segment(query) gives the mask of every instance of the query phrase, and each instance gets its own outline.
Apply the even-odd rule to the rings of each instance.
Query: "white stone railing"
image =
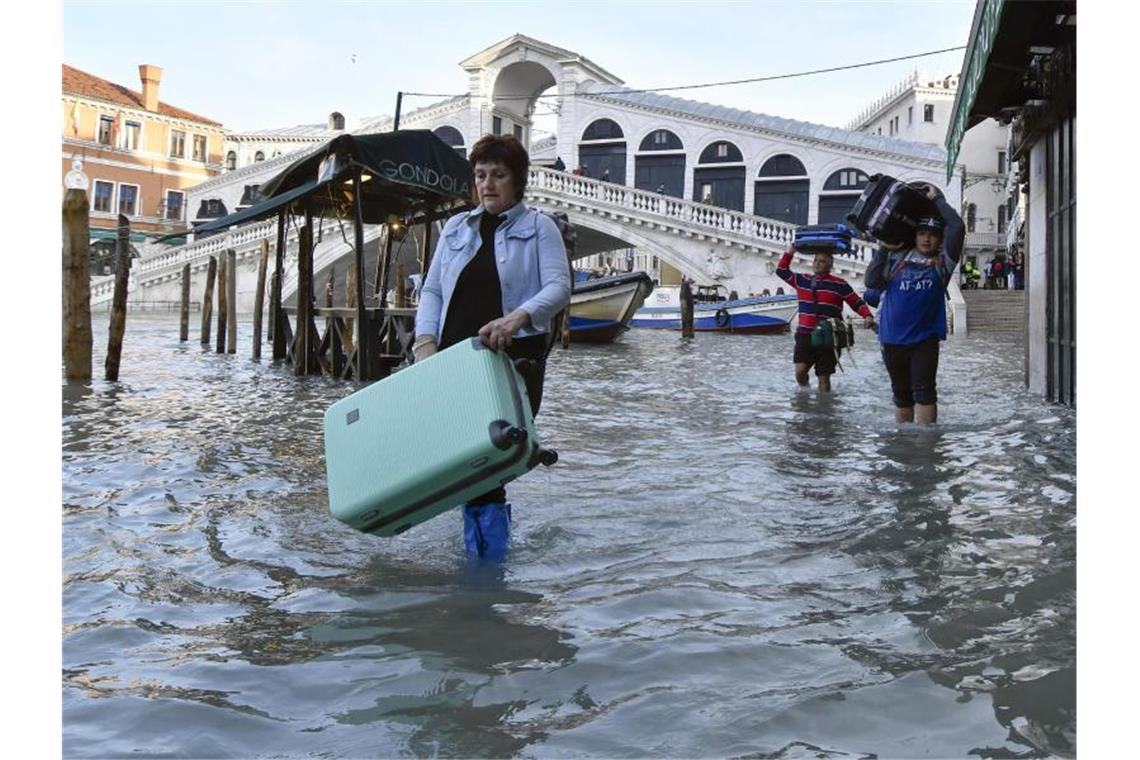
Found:
[[[657,193],[543,168],[531,168],[528,177],[528,192],[552,191],[566,198],[578,199],[599,210],[620,210],[640,216],[649,221],[661,222],[667,220],[686,230],[719,238],[738,244],[748,244],[777,255],[791,247],[797,225],[790,223],[711,206]],[[874,245],[856,239],[854,257],[867,262],[874,250]]]
[[[206,266],[210,257],[232,247],[241,259],[260,250],[260,240],[266,239],[275,243],[278,223],[276,217],[232,229],[227,233],[216,234],[205,239],[160,252],[143,256],[132,262],[129,289],[133,290],[153,283],[165,281],[179,275],[183,266],[190,262],[192,269]],[[91,303],[96,306],[113,298],[115,275],[91,279]],[[324,219],[321,224],[321,235],[339,234],[339,225],[336,219]],[[291,226],[287,230],[286,250],[296,246],[298,231]]]
[[[353,251],[353,243],[345,241],[338,228],[334,227],[331,233],[332,238],[325,238],[323,242],[318,244],[314,253],[313,264],[314,274],[327,265],[334,263]],[[282,286],[282,300],[288,299],[295,293],[297,285],[296,249],[287,253]],[[382,225],[365,225],[363,240],[365,245],[379,238],[383,229]],[[348,241],[353,241],[353,233],[351,222],[346,222],[345,231]],[[324,283],[314,283],[314,292]],[[326,235],[330,233],[326,228]]]

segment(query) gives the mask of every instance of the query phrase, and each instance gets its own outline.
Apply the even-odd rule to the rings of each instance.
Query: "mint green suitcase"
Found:
[[[455,345],[372,384],[333,404],[326,412],[324,422],[326,467],[331,515],[355,529],[390,537],[524,474],[538,464],[553,464],[558,454],[540,447],[524,382],[507,354],[487,349],[477,337]]]

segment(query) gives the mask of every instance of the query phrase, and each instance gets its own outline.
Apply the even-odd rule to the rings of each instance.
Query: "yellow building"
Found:
[[[162,69],[152,65],[139,65],[142,92],[135,91],[64,64],[62,81],[62,136],[63,148],[61,180],[72,168],[73,160],[80,159],[87,179],[92,239],[114,238],[119,212],[130,218],[133,241],[186,229],[193,212],[186,208],[187,189],[221,173],[224,132],[222,124],[158,100]]]

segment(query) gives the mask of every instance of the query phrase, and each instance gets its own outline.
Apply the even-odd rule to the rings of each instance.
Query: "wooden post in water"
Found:
[[[285,359],[288,350],[285,323],[286,318],[282,308],[282,283],[284,275],[284,260],[286,241],[286,231],[287,209],[282,209],[278,217],[278,231],[275,255],[275,266],[271,290],[270,309],[270,331],[273,343],[272,358],[276,360]]]
[[[680,290],[680,305],[682,338],[694,338],[694,325],[693,327],[694,313],[693,294],[688,279],[682,276],[682,282]]]
[[[236,280],[237,274],[236,251],[229,248],[226,252],[227,258],[227,353],[236,353],[237,315]]]
[[[123,336],[125,328],[127,298],[131,260],[129,239],[130,225],[128,218],[124,214],[119,214],[117,236],[117,265],[109,334],[108,352],[105,362],[105,380],[114,382],[118,380]]]
[[[92,353],[93,343],[90,304],[90,287],[89,210],[86,190],[70,188],[66,191],[63,206],[63,234],[62,259],[63,281],[62,296],[63,356],[66,380],[90,382],[92,375]]]
[[[201,336],[201,344],[206,345],[210,344],[212,308],[214,284],[217,273],[217,257],[211,256],[208,263],[207,275],[202,305]]]
[[[311,212],[306,208],[306,225],[301,228],[299,238],[298,272],[296,296],[297,302],[297,314],[293,345],[294,375],[306,375],[309,368],[309,358],[311,349],[309,324],[312,318],[313,293],[312,282],[312,242]]]
[[[227,322],[227,280],[228,258],[224,249],[219,256],[217,291],[217,319],[215,349],[216,353],[224,353]]]
[[[262,321],[269,250],[269,243],[267,239],[261,239],[260,252],[254,307],[253,325],[252,359],[260,359],[261,355],[262,331]]]
[[[561,330],[561,344],[563,349],[568,349],[570,344],[570,307],[568,306],[562,311]]]
[[[356,262],[354,261],[348,264],[345,279],[345,306],[353,310],[357,305],[357,271]],[[349,318],[345,318],[345,328],[346,336],[354,336],[354,326],[356,320]]]
[[[398,308],[404,308],[406,305],[406,292],[404,267],[402,263],[397,264],[396,273],[397,281],[395,291],[395,306]]]
[[[188,261],[182,268],[181,278],[182,288],[181,293],[180,316],[180,342],[184,342],[188,341],[189,327],[190,282],[190,265]]]

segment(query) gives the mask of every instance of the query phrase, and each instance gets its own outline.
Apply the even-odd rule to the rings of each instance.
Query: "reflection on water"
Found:
[[[893,424],[886,372],[866,340],[834,379],[830,397],[798,390],[792,378],[790,338],[629,333],[612,347],[576,347],[553,354],[540,431],[562,460],[512,485],[516,529],[513,553],[503,567],[470,565],[461,556],[458,513],[445,514],[393,540],[357,535],[328,517],[321,432],[322,411],[351,388],[177,342],[177,318],[131,315],[119,385],[63,386],[64,748],[66,756],[506,756],[1037,757],[1075,754],[1075,419],[1021,391],[1020,345],[1004,338],[947,342],[940,367],[940,424],[933,429]]]

